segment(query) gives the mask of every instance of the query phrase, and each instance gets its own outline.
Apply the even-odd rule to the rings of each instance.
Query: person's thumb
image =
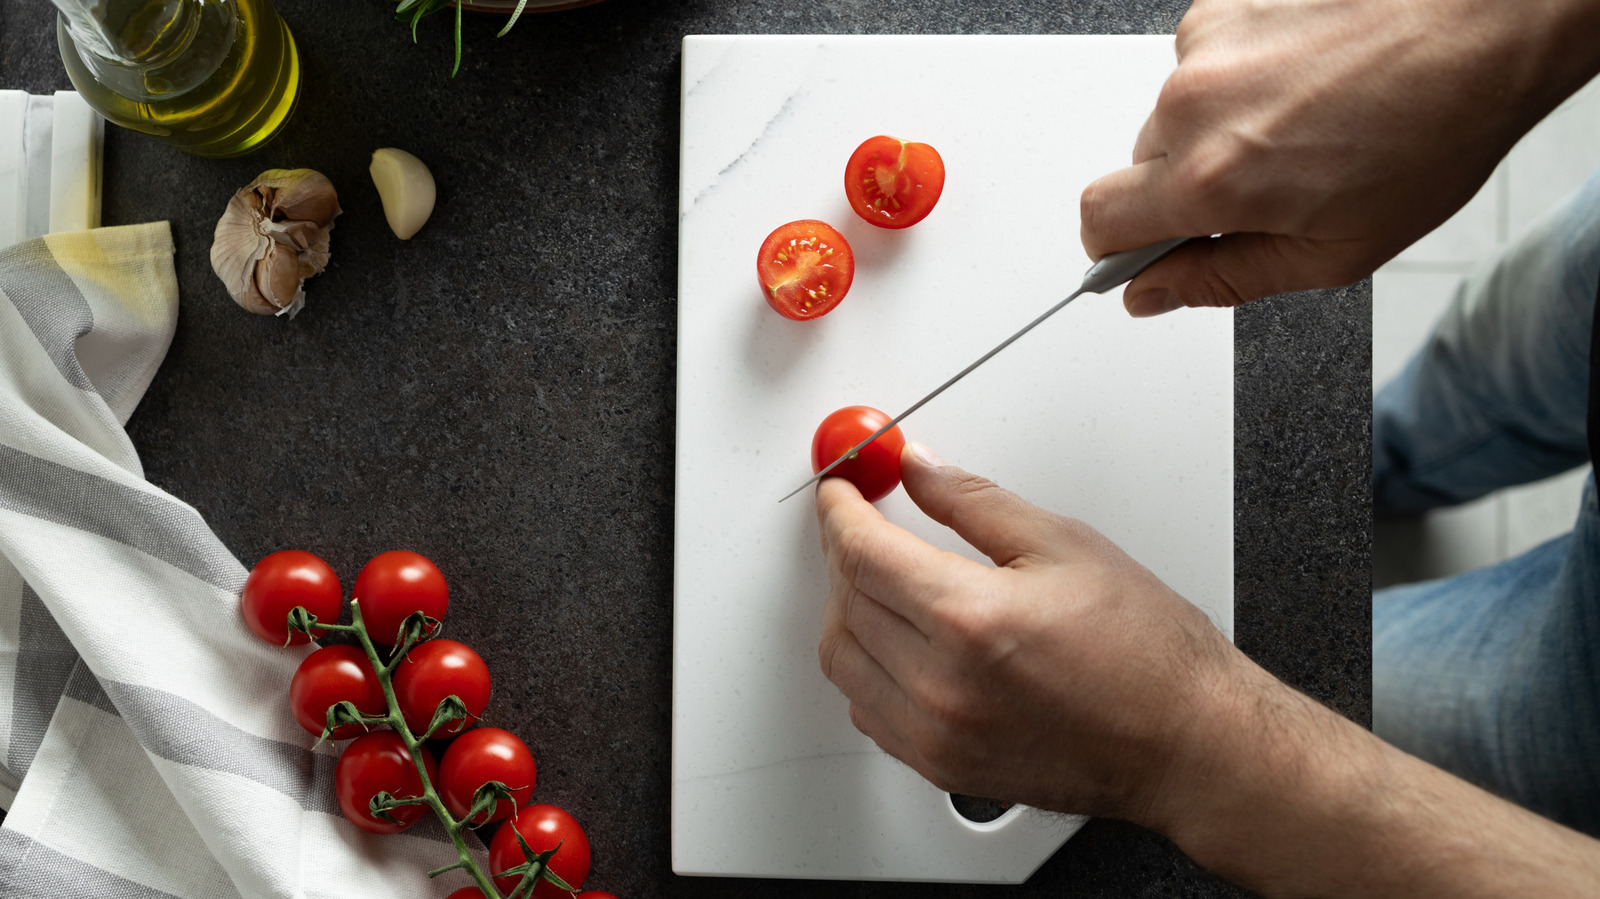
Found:
[[[1229,307],[1285,292],[1346,285],[1368,275],[1376,264],[1368,261],[1369,249],[1361,242],[1316,240],[1268,234],[1246,233],[1190,242],[1132,280],[1124,292],[1124,306],[1133,317],[1150,317],[1185,306]]]
[[[1056,561],[1069,555],[1076,541],[1070,522],[1027,502],[989,480],[946,463],[926,446],[912,441],[902,452],[902,481],[910,498],[933,520],[948,527],[999,566],[1019,565],[1031,560]]]

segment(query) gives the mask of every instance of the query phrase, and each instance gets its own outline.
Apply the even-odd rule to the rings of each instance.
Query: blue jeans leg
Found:
[[[1386,589],[1373,596],[1374,658],[1373,687],[1374,731],[1392,744],[1546,816],[1600,837],[1600,601],[1600,512],[1591,473],[1575,530],[1506,562],[1447,579]]]
[[[1379,591],[1373,596],[1373,730],[1393,744],[1558,821],[1600,837],[1600,513],[1591,472],[1573,531],[1506,562],[1456,577]],[[1437,329],[1400,375],[1374,397],[1374,496],[1377,507],[1415,511],[1471,499],[1505,486],[1532,481],[1585,463],[1590,339],[1600,281],[1600,179],[1598,172],[1576,195],[1495,262],[1466,279]]]

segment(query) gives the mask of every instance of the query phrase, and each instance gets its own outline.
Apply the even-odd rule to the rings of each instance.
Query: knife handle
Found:
[[[1137,249],[1109,254],[1093,265],[1085,275],[1080,292],[1101,294],[1127,282],[1184,244],[1196,238],[1175,238]]]

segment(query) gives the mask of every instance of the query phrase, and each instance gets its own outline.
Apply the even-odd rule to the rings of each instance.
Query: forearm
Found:
[[[1366,731],[1282,684],[1241,657],[1241,668],[1171,776],[1166,800],[1152,811],[1154,823],[1201,865],[1269,896],[1456,897],[1496,896],[1589,897],[1600,895],[1600,842],[1534,815],[1385,744]]]

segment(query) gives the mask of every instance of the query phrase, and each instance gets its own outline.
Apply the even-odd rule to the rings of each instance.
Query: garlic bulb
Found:
[[[253,313],[293,316],[304,306],[303,280],[324,270],[330,257],[329,236],[335,217],[342,213],[333,184],[323,175],[309,169],[274,169],[264,172],[233,196],[217,225],[210,254],[213,269],[238,304]]]
[[[369,171],[379,194],[387,220],[393,232],[402,240],[409,239],[421,228],[431,214],[436,200],[436,186],[430,171],[417,157],[405,151],[394,148],[382,148],[373,153]]]

